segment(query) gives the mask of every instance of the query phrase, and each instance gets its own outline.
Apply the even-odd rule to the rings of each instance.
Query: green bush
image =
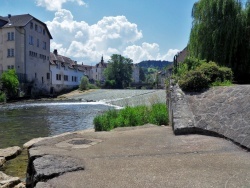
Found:
[[[1,77],[2,88],[5,92],[7,96],[5,97],[10,98],[15,98],[17,96],[17,92],[19,84],[18,77],[15,70],[14,69],[10,69],[7,71],[3,72],[2,76]]]
[[[184,63],[180,66],[176,76],[174,77],[178,79],[178,80],[180,87],[185,91],[200,91],[209,87],[210,86],[227,86],[232,84],[233,77],[233,73],[231,69],[226,67],[222,67],[218,66],[215,62],[210,62],[206,63],[205,61],[201,61],[197,59],[193,58],[187,58]]]
[[[79,88],[79,89],[83,91],[84,90],[88,90],[89,88],[89,81],[87,77],[85,76],[83,76],[80,83]]]
[[[209,86],[210,79],[201,71],[199,70],[192,70],[188,72],[188,73],[181,77],[181,78],[178,83],[179,83],[179,85],[183,91],[200,91],[204,89],[207,89]]]
[[[168,123],[168,113],[165,104],[155,104],[151,106],[153,107],[147,106],[142,106],[130,107],[128,106],[123,109],[119,111],[115,110],[110,110],[107,112],[94,118],[94,123],[96,132],[97,131],[108,131],[113,129],[117,127],[123,127],[138,126],[143,125],[147,123],[150,123],[158,125],[167,125]]]
[[[104,86],[105,88],[110,89],[115,88],[116,84],[116,81],[114,80],[106,80]]]
[[[6,94],[4,92],[0,91],[0,100],[1,104],[2,102],[6,102]]]
[[[187,57],[184,61],[183,63],[187,65],[187,69],[190,70],[194,70],[198,67],[207,62],[203,61],[205,60],[200,60],[196,58],[192,57]]]
[[[228,83],[228,81],[232,82],[233,80],[233,72],[230,68],[226,67],[220,67],[219,70],[219,74],[222,81],[223,82],[227,81]]]
[[[199,70],[203,73],[210,79],[210,83],[211,83],[215,82],[217,78],[221,78],[220,71],[219,72],[220,67],[214,62],[208,62],[210,63],[206,63],[202,64],[199,68],[198,66],[198,70]]]

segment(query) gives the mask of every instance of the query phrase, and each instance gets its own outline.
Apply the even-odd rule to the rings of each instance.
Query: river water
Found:
[[[91,103],[81,102],[41,102],[39,103],[28,103],[24,104],[20,103],[11,104],[0,106],[0,148],[4,148],[14,146],[21,146],[25,143],[33,138],[51,136],[56,135],[67,132],[71,132],[79,130],[83,130],[93,128],[93,120],[96,115],[115,107],[96,102]]]

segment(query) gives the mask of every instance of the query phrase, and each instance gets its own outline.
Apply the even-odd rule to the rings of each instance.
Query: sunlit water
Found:
[[[109,106],[104,103],[94,103],[72,102],[59,102],[57,103],[40,103],[18,104],[12,104],[4,106],[0,106],[0,148],[3,148],[17,145],[22,146],[26,142],[33,138],[51,136],[56,135],[67,132],[71,132],[79,130],[83,130],[87,129],[94,128],[93,124],[93,120],[96,115],[100,114],[109,109],[114,108],[114,106]]]

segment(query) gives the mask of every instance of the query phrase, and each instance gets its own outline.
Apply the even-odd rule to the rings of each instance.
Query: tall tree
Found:
[[[249,37],[247,37],[247,27],[246,23],[248,6],[247,5],[245,9],[240,0],[200,0],[194,4],[192,12],[193,22],[189,43],[189,51],[190,55],[201,59],[205,59],[208,61],[214,61],[221,65],[231,67],[234,71],[236,76],[241,74],[243,72],[249,71],[249,58],[247,58],[247,54],[249,54],[249,48],[246,47],[249,46]]]
[[[108,67],[106,68],[104,73],[107,80],[114,80],[115,82],[115,88],[123,88],[128,87],[132,80],[132,62],[133,62],[130,58],[126,58],[118,54],[113,54],[108,62]]]

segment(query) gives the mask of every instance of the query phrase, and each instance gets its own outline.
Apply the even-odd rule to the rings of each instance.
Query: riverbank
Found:
[[[96,115],[100,114],[109,109],[116,107],[123,107],[128,105],[133,106],[145,104],[149,105],[150,103],[160,101],[165,103],[166,97],[165,90],[108,90],[97,89],[93,90],[90,90],[83,92],[76,90],[66,94],[61,95],[56,98],[51,98],[33,99],[8,103],[1,106],[0,125],[1,130],[0,135],[1,140],[0,144],[0,148],[4,148],[17,145],[21,146],[26,142],[32,139],[32,138],[43,137],[58,135],[67,132],[71,132],[93,128],[93,119]],[[18,165],[23,165],[21,163],[27,164],[27,159],[20,156],[14,161],[9,161],[7,164],[6,172],[12,171],[14,176],[21,176],[15,172],[15,167]],[[23,168],[21,171],[25,172],[27,168]]]

